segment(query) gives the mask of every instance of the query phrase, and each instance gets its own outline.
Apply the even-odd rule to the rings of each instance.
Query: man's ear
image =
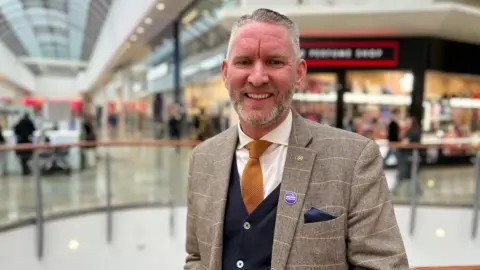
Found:
[[[300,59],[297,66],[296,77],[296,89],[301,89],[306,78],[307,69],[307,65],[305,60],[304,59]]]
[[[227,86],[227,82],[228,66],[228,62],[225,58],[222,62],[221,69],[222,77],[224,82],[224,86],[227,88],[228,88]]]

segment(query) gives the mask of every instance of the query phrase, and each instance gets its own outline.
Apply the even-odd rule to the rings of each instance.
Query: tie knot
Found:
[[[264,140],[256,140],[247,144],[247,147],[249,151],[249,154],[250,158],[254,158],[258,159],[271,144],[272,143]]]

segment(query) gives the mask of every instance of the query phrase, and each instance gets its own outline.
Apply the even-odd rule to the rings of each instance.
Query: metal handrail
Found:
[[[117,147],[148,146],[164,146],[168,147],[183,146],[197,146],[201,141],[189,140],[123,140],[121,141],[109,141],[83,142],[60,144],[53,145],[44,143],[38,144],[25,144],[4,146],[0,146],[0,151],[33,150],[34,173],[36,192],[36,239],[37,255],[39,259],[42,259],[44,252],[44,224],[42,187],[40,177],[40,172],[38,164],[39,160],[39,150],[64,148],[83,147],[106,147],[105,171],[106,177],[106,221],[107,242],[111,243],[113,238],[113,218],[111,170],[111,158],[110,147]],[[418,170],[420,162],[420,158],[419,151],[430,148],[442,148],[449,144],[456,144],[457,149],[462,148],[462,149],[477,150],[476,144],[480,142],[479,140],[467,140],[462,138],[458,144],[451,140],[441,143],[428,144],[416,143],[389,143],[388,146],[394,149],[413,149],[411,175],[410,219],[409,231],[411,236],[414,234],[416,222],[416,216],[418,205],[417,197],[418,191]],[[477,152],[475,166],[476,190],[473,209],[472,228],[471,237],[476,238],[478,230],[480,203],[480,154]],[[170,223],[172,234],[175,223],[173,215],[170,216]],[[170,201],[170,207],[174,207],[174,203]]]
[[[11,145],[0,145],[0,151],[6,151],[29,150],[49,150],[65,148],[72,148],[79,147],[77,148],[88,147],[122,147],[149,146],[195,146],[199,144],[199,141],[191,140],[117,140],[113,141],[107,140],[109,141],[85,142],[68,143],[60,144],[36,143],[23,144]]]
[[[140,140],[107,140],[92,142],[81,142],[57,144],[39,143],[35,143],[11,145],[0,145],[0,151],[32,150],[49,150],[61,148],[88,147],[96,146],[99,147],[117,147],[140,146],[195,146],[202,142],[195,140],[169,140],[144,139]],[[442,148],[451,144],[458,144],[456,149],[469,149],[473,150],[480,149],[480,139],[472,138],[460,138],[456,139],[445,139],[441,140],[441,143],[405,143],[401,142],[395,143],[387,143],[388,147],[395,149],[417,149]]]

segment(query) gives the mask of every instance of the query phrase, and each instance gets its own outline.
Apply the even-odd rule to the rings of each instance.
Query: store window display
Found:
[[[467,138],[480,135],[480,76],[455,74],[433,71],[429,71],[426,75],[425,95],[424,100],[423,138],[427,141],[433,141],[441,139],[446,139],[451,141],[454,139]],[[446,142],[442,150],[442,155],[451,157],[460,156],[468,156],[473,153],[469,150],[465,150],[465,143]]]
[[[337,97],[337,77],[335,73],[315,73],[311,74],[308,74],[305,82],[303,88],[297,90],[294,96],[294,101],[293,106],[296,111],[306,118],[313,121],[329,125],[333,125],[335,122],[335,118],[336,108],[335,104]]]
[[[231,112],[230,107],[228,91],[225,89],[223,81],[219,76],[207,81],[189,84],[185,89],[185,98],[187,106],[187,115],[190,126],[190,137],[194,139],[205,139],[218,133],[227,128],[230,124],[230,116]],[[202,121],[198,121],[198,119],[202,119]],[[204,123],[201,125],[198,123]]]
[[[347,74],[347,81],[349,85],[349,90],[345,95],[346,110],[344,122],[347,127],[352,123],[355,131],[369,138],[377,140],[386,140],[387,136],[387,128],[390,122],[393,110],[398,110],[404,118],[411,101],[410,97],[413,83],[413,75],[405,71],[349,71]]]

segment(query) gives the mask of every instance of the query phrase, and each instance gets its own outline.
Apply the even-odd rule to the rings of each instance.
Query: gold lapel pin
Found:
[[[303,159],[303,157],[304,156],[301,155],[297,156],[297,160],[300,161],[304,160]]]

